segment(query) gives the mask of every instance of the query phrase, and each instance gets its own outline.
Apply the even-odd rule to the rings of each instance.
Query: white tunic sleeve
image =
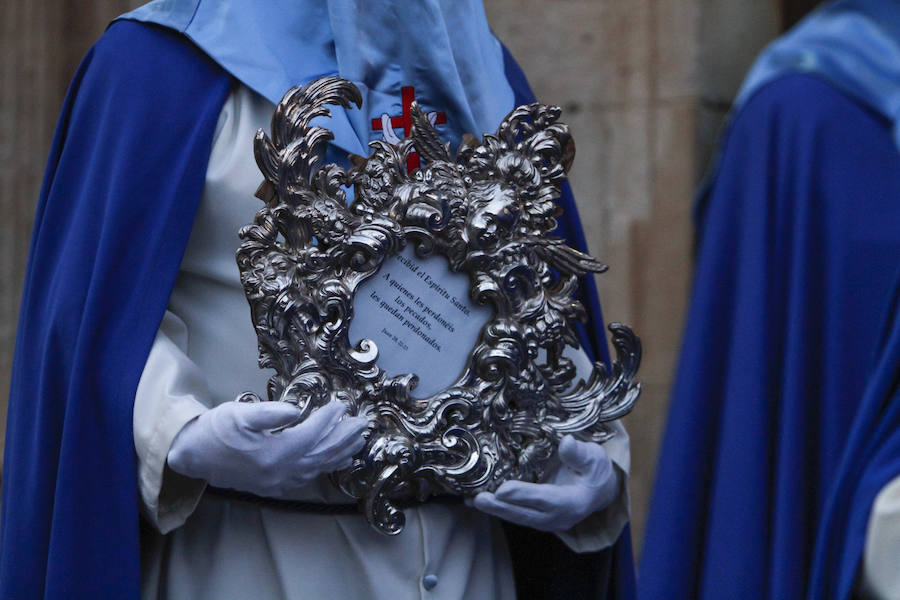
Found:
[[[136,452],[139,495],[142,514],[162,533],[167,533],[180,526],[196,507],[205,487],[204,482],[187,478],[170,470],[166,463],[167,454],[173,440],[182,427],[211,405],[206,381],[201,370],[188,355],[188,327],[183,318],[173,313],[171,300],[152,346],[137,389],[133,411],[133,434]],[[231,142],[224,133],[233,122],[235,100],[232,94],[225,103],[218,119],[213,138],[213,154],[222,153],[222,145]],[[172,295],[178,297],[178,282]]]
[[[879,492],[873,504],[868,523],[862,568],[860,578],[862,597],[878,600],[900,598],[900,572],[897,568],[897,558],[900,554],[900,477],[894,479]]]
[[[167,453],[177,433],[190,421],[207,409],[206,382],[198,367],[187,356],[187,328],[183,321],[171,312],[167,311],[156,337],[137,388],[133,416],[134,439],[137,456],[138,481],[142,511],[152,524],[163,533],[169,532],[182,524],[195,508],[205,487],[204,482],[185,477],[169,469],[166,464]]]
[[[603,510],[594,513],[568,531],[557,533],[558,537],[573,551],[581,553],[598,551],[613,545],[630,519],[630,500],[628,480],[630,469],[630,443],[628,433],[618,419],[610,424],[615,431],[615,436],[603,445],[606,450],[620,478],[619,492],[615,500]],[[584,351],[571,352],[568,347],[564,354],[574,361],[577,375],[587,378],[593,366]]]

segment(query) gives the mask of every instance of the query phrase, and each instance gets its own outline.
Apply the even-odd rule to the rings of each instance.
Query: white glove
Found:
[[[568,530],[594,512],[608,507],[618,495],[619,478],[604,448],[600,444],[578,441],[568,434],[560,442],[558,451],[560,462],[559,469],[549,477],[546,483],[531,483],[514,480],[503,482],[494,493],[482,492],[474,497],[472,504],[481,511],[511,522],[544,531],[560,532]]]
[[[210,485],[249,492],[262,496],[278,497],[288,495],[320,475],[351,466],[352,456],[362,449],[365,443],[362,433],[368,424],[364,417],[343,417],[346,409],[340,402],[333,401],[312,412],[304,422],[295,424],[301,412],[295,405],[282,402],[261,402],[257,403],[227,402],[212,408],[184,426],[174,439],[167,456],[168,465],[173,470],[188,477],[206,480]]]

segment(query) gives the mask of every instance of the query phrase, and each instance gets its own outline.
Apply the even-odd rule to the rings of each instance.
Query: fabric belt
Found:
[[[269,508],[275,508],[297,512],[322,515],[361,515],[359,503],[325,503],[273,498],[258,496],[252,493],[229,489],[207,486],[206,493],[230,500],[250,503]],[[399,509],[411,508],[425,504],[457,505],[463,502],[462,497],[450,495],[434,495],[423,501],[412,500],[396,502]]]

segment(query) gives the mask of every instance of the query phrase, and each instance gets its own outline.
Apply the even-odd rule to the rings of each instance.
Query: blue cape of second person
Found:
[[[640,570],[639,596],[650,599],[707,599],[848,598],[861,554],[870,502],[891,473],[884,454],[859,442],[871,432],[885,432],[886,423],[871,406],[889,401],[890,359],[874,362],[900,259],[900,166],[896,130],[900,90],[900,12],[892,2],[868,0],[827,3],[762,53],[740,92],[720,150],[697,204],[697,262],[692,300],[651,507]],[[849,496],[856,476],[866,477],[864,489]]]

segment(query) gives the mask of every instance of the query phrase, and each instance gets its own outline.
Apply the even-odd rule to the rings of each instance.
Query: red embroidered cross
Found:
[[[414,86],[405,86],[401,88],[402,111],[402,115],[398,117],[390,117],[390,124],[391,128],[403,128],[404,133],[404,137],[409,137],[411,133],[412,122],[411,113],[411,104],[415,99]],[[408,171],[411,172],[420,167],[420,158],[417,153],[411,152],[408,156],[407,163]],[[438,112],[433,123],[434,125],[446,123],[446,115],[442,112]],[[374,130],[379,131],[383,129],[381,118],[372,118],[372,126]]]

